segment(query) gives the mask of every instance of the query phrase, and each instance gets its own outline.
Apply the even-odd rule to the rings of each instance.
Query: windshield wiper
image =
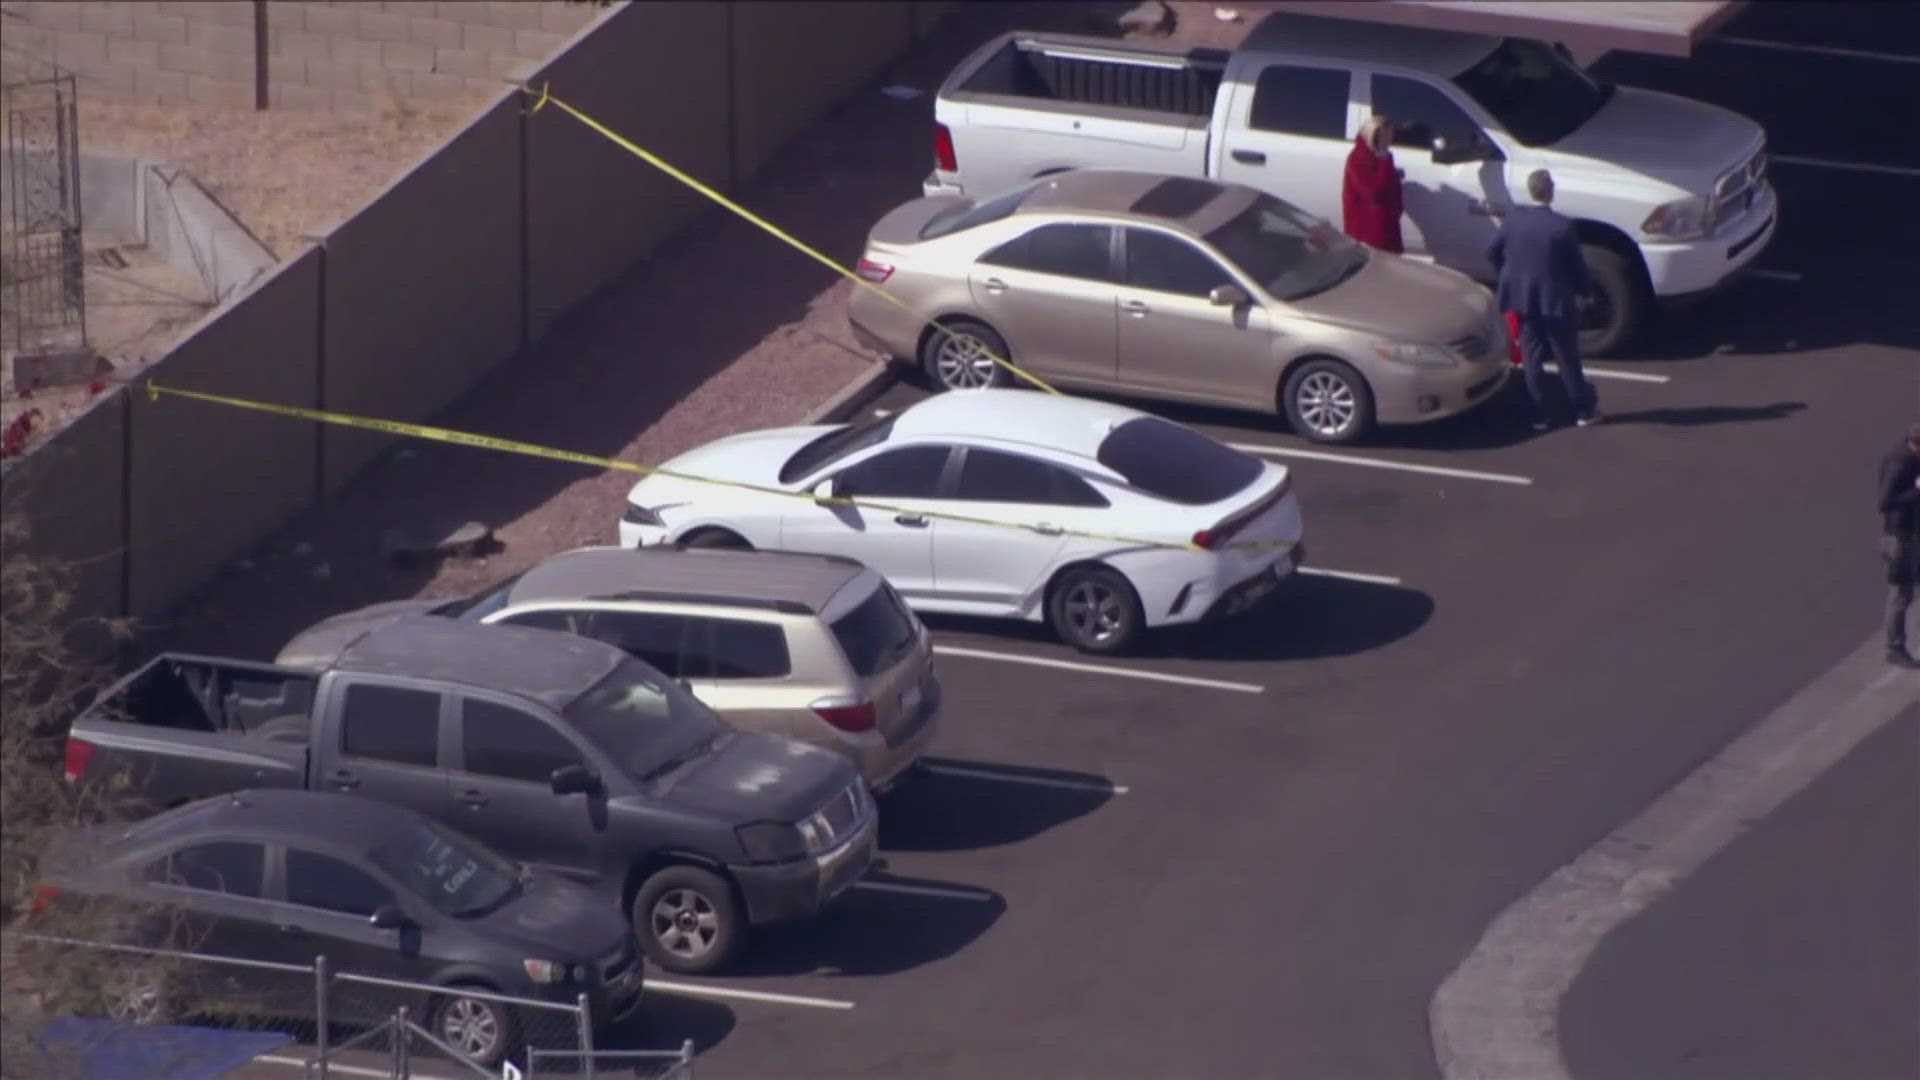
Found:
[[[702,756],[718,742],[720,735],[715,734],[650,771],[641,778],[644,781],[650,781],[674,771]]]

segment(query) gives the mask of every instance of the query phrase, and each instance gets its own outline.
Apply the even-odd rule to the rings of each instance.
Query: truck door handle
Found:
[[[1031,530],[1042,535],[1053,536],[1057,536],[1062,534],[1064,530],[1060,526],[1045,522],[1032,525]]]
[[[348,769],[337,769],[330,774],[328,780],[329,786],[335,789],[344,791],[357,789],[361,784],[360,779]]]
[[[1142,318],[1150,313],[1150,308],[1143,302],[1135,300],[1123,304],[1123,310],[1135,318]]]
[[[921,528],[926,526],[928,522],[925,516],[918,514],[899,514],[894,517],[895,522],[903,526],[914,528]]]
[[[478,810],[486,806],[490,801],[489,797],[479,790],[469,789],[459,794],[459,801],[470,808]]]
[[[995,294],[999,294],[1004,292],[1008,289],[1006,283],[1001,279],[991,277],[984,280],[983,286],[988,293]]]
[[[1241,149],[1231,150],[1231,157],[1238,162],[1248,164],[1264,164],[1266,160],[1265,152]]]

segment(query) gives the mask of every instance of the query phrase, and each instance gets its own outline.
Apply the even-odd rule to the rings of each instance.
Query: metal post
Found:
[[[257,112],[269,109],[269,43],[267,5],[266,0],[255,0],[254,8],[256,68],[255,92]]]
[[[329,1080],[329,1060],[327,1055],[329,1027],[327,1003],[329,984],[327,962],[324,955],[316,956],[314,963],[316,1000],[315,1010],[317,1025],[316,1045],[318,1053],[318,1070],[320,1080]]]
[[[591,1015],[588,994],[582,993],[577,996],[577,1024],[586,1080],[594,1080],[595,1070]]]
[[[408,1023],[408,1012],[406,1006],[402,1005],[397,1008],[394,1024],[393,1039],[393,1075],[396,1080],[409,1080],[410,1074],[409,1050],[410,1034]]]

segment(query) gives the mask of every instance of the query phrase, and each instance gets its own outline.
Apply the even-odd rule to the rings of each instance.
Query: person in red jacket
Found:
[[[1391,154],[1392,124],[1387,118],[1375,114],[1362,125],[1345,165],[1342,199],[1344,232],[1357,241],[1396,254],[1404,253],[1400,220],[1403,209],[1402,176]]]

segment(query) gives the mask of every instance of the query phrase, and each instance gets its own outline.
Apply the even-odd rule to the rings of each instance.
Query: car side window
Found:
[[[577,748],[540,718],[514,707],[469,697],[462,701],[462,741],[464,753],[464,772],[546,785],[554,771],[564,766],[584,764]]]
[[[1389,119],[1394,125],[1394,140],[1397,145],[1431,149],[1436,136],[1444,138],[1452,145],[1467,145],[1482,136],[1479,127],[1460,106],[1435,87],[1409,78],[1377,74],[1372,76],[1372,111]]]
[[[979,261],[991,265],[1095,281],[1112,281],[1111,227],[1103,225],[1051,224],[1038,227],[982,256]]]
[[[547,609],[515,613],[498,620],[502,624],[578,634],[583,632],[583,625],[586,621],[582,614],[574,611]]]
[[[715,618],[706,620],[705,633],[695,639],[701,644],[702,671],[694,676],[718,679],[777,678],[791,674],[791,662],[784,628],[778,625],[737,619]]]
[[[1215,260],[1185,240],[1167,234],[1141,229],[1128,229],[1126,239],[1127,281],[1133,287],[1205,299],[1216,286],[1234,284],[1232,276]]]
[[[190,846],[179,850],[149,866],[147,876],[150,881],[188,889],[245,897],[261,897],[265,848],[257,843],[220,841]]]
[[[337,858],[289,847],[286,851],[286,899],[289,903],[353,916],[370,916],[380,907],[395,902],[391,890],[369,874]]]
[[[1247,125],[1253,130],[1340,140],[1345,140],[1350,75],[1346,70],[1275,64],[1264,69],[1257,79]]]
[[[342,707],[341,754],[413,766],[434,767],[437,759],[440,695],[432,691],[372,684],[348,685]]]
[[[582,633],[620,649],[671,678],[688,677],[683,658],[683,646],[689,632],[689,618],[678,614],[617,611],[595,611],[585,622]]]
[[[931,498],[937,496],[941,477],[950,455],[949,447],[942,446],[916,446],[885,452],[865,460],[840,473],[835,479],[835,496]]]
[[[960,500],[1005,502],[1065,506],[1106,506],[1109,502],[1081,478],[1064,469],[1017,455],[970,447],[962,469],[957,494]]]

